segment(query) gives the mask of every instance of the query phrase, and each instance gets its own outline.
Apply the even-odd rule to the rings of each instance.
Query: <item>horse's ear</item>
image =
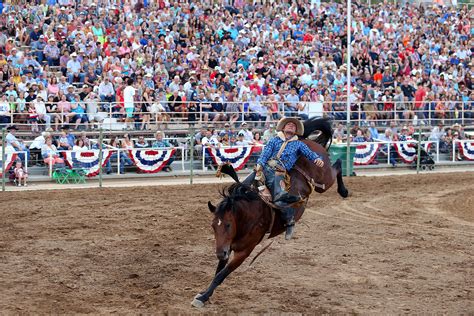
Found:
[[[216,209],[216,208],[209,200],[208,203],[208,207],[211,213],[215,213]]]

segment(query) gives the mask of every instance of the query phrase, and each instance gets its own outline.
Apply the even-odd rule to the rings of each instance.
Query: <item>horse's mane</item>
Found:
[[[249,201],[255,201],[259,199],[258,193],[250,188],[250,187],[244,184],[240,183],[235,183],[223,189],[220,193],[223,198],[221,202],[218,206],[216,211],[216,215],[223,215],[226,211],[230,209],[235,212],[234,203],[242,200]]]

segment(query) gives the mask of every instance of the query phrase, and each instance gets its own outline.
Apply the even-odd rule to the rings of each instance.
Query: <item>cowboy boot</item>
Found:
[[[294,218],[295,210],[293,207],[288,207],[281,210],[281,217],[285,222],[286,231],[285,234],[285,240],[290,240],[292,237],[294,232],[295,222]]]
[[[289,194],[285,189],[286,186],[285,181],[285,174],[277,171],[274,175],[273,188],[273,203],[277,206],[283,208],[296,202],[300,201],[300,197]]]

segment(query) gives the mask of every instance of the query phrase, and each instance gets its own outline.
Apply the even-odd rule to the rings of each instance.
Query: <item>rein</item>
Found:
[[[296,164],[293,168],[299,172],[306,180],[312,191],[311,193],[313,193],[315,189],[315,188],[319,188],[323,190],[325,190],[325,184],[323,183],[319,183],[315,182],[313,178],[312,178],[302,169],[298,166]]]

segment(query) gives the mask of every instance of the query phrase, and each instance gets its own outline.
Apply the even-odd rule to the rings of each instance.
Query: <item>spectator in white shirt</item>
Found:
[[[123,92],[124,100],[124,106],[126,113],[126,119],[125,121],[127,125],[127,129],[131,129],[133,125],[134,120],[133,116],[134,108],[134,97],[136,93],[136,89],[131,85],[133,85],[133,81],[132,79],[128,79],[127,84]]]
[[[251,144],[246,138],[245,140],[245,132],[244,134],[243,132],[238,134],[237,140],[235,144],[237,145],[235,146],[243,146],[243,147],[247,146]]]
[[[254,139],[252,131],[248,128],[248,124],[245,122],[244,121],[241,125],[241,129],[242,128],[238,133],[239,134],[243,133],[245,136],[245,140],[247,140],[249,142],[253,142],[253,138]]]
[[[61,77],[58,84],[59,89],[63,94],[67,94],[68,92],[68,87],[71,85],[65,80],[68,79],[64,76],[61,76]]]
[[[46,107],[42,97],[38,95],[35,101],[34,102],[35,109],[37,114],[38,114],[38,119],[45,121],[46,125],[46,129],[51,128],[51,118],[49,114],[47,114]]]
[[[171,92],[178,91],[180,87],[180,78],[179,76],[175,76],[173,80],[174,81],[170,83],[169,87],[171,91]]]
[[[17,88],[18,92],[27,92],[28,90],[27,82],[26,80],[27,78],[24,74],[21,78],[21,82],[17,84]]]
[[[71,56],[71,58],[67,63],[68,79],[68,81],[71,85],[74,81],[78,81],[82,83],[84,80],[84,73],[82,73],[82,66],[80,62],[77,57],[77,53],[73,53],[69,56]]]
[[[108,76],[105,76],[103,82],[101,82],[98,88],[98,92],[100,97],[100,101],[110,103],[115,102],[116,98],[115,97],[115,93],[114,88],[112,84],[109,80]],[[110,106],[110,105],[111,104],[107,105]],[[107,107],[104,108],[107,109]]]
[[[0,100],[0,127],[3,127],[7,125],[11,122],[10,113],[10,108],[6,95],[2,95],[1,99]]]
[[[243,95],[247,95],[250,94],[250,90],[251,91],[249,86],[249,82],[247,81],[246,80],[240,88],[239,95],[239,99],[243,99],[242,98]]]

